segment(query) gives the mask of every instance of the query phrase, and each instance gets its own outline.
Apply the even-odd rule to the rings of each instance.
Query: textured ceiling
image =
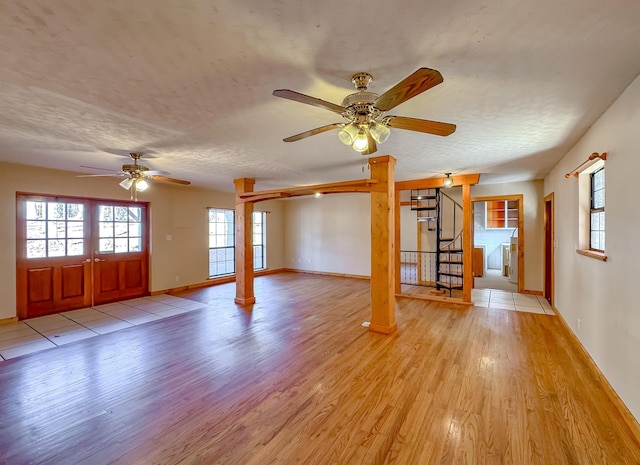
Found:
[[[232,192],[231,178],[256,177],[258,190],[361,178],[364,157],[339,142],[335,130],[288,144],[282,138],[341,120],[330,111],[271,96],[274,89],[287,88],[339,104],[345,95],[354,91],[350,78],[357,71],[367,71],[375,76],[370,90],[380,94],[421,66],[440,70],[445,82],[396,107],[392,114],[455,123],[458,130],[448,138],[396,129],[375,155],[390,154],[397,158],[396,179],[403,180],[453,173],[481,172],[483,182],[541,179],[640,72],[640,2],[629,0],[468,0],[452,1],[416,0],[395,1],[205,0],[33,0],[0,2],[0,160],[91,173],[81,165],[119,169],[128,151],[141,151],[149,156],[145,164],[197,185]]]

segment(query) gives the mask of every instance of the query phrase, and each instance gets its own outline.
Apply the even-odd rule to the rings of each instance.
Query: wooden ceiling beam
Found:
[[[332,183],[294,187],[288,188],[260,191],[243,193],[238,195],[238,200],[242,202],[250,202],[254,203],[262,201],[302,196],[313,195],[317,193],[327,194],[332,193],[349,193],[356,192],[369,193],[374,188],[378,181],[374,179],[364,179],[360,180],[356,180]]]
[[[435,178],[429,178],[404,181],[395,181],[395,191],[410,190],[434,188],[439,188],[443,187],[443,181],[444,177],[439,177]],[[470,185],[474,185],[479,182],[480,174],[476,173],[477,174],[472,174],[455,176],[451,176],[454,182],[452,186]]]

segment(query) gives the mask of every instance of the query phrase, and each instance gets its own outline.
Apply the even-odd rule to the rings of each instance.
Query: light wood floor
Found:
[[[368,319],[368,280],[285,273],[256,279],[257,302],[251,313],[233,305],[233,283],[180,295],[214,304],[212,309],[191,312],[4,362],[0,366],[0,464],[238,464],[249,465],[282,464],[512,464],[517,465],[640,464],[640,448],[555,317],[486,308],[471,308],[407,299],[398,299],[398,332],[389,336],[368,332],[360,323]]]

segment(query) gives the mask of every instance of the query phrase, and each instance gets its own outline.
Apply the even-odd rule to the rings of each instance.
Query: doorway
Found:
[[[472,256],[474,275],[474,287],[498,289],[513,292],[524,292],[524,237],[523,194],[512,195],[477,197],[472,198],[473,212],[473,237],[474,247]]]
[[[554,292],[554,259],[555,245],[554,222],[554,193],[551,193],[544,198],[545,205],[544,220],[544,232],[545,236],[544,243],[544,297],[553,308]]]
[[[17,313],[19,318],[24,319],[148,295],[148,205],[144,203],[42,195],[24,194],[18,193],[17,198],[16,246],[17,282]]]

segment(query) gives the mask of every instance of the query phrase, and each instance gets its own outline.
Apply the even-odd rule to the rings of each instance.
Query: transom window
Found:
[[[25,201],[26,207],[26,246],[27,258],[61,257],[68,256],[79,256],[84,254],[84,205],[79,203],[68,203],[60,201],[30,201]]]
[[[602,252],[605,250],[605,171],[603,167],[593,172],[590,176],[591,204],[590,213],[590,241],[589,245],[590,249]]]

